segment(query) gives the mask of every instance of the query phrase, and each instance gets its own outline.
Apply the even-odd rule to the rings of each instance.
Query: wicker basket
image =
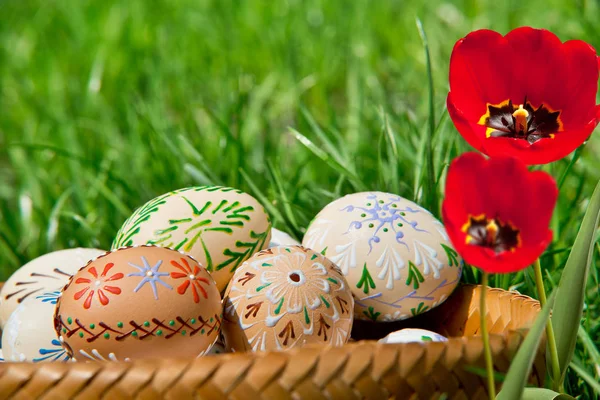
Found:
[[[144,360],[128,363],[0,363],[0,398],[89,399],[101,398],[112,399],[132,398],[149,399],[159,398],[176,399],[194,398],[209,399],[258,399],[262,398],[285,399],[438,399],[444,394],[450,399],[487,399],[485,381],[475,370],[484,368],[482,343],[479,333],[480,315],[478,311],[480,286],[467,285],[461,287],[440,307],[412,319],[396,323],[372,325],[358,322],[353,332],[355,337],[366,339],[337,348],[309,346],[285,352],[227,354],[190,360]],[[489,289],[488,294],[488,325],[492,334],[491,343],[496,371],[506,372],[512,358],[523,340],[526,328],[530,326],[540,309],[539,303],[529,297],[497,289]],[[381,344],[367,339],[382,337],[389,332],[408,326],[429,329],[450,337],[449,342],[438,342],[399,344]],[[538,350],[530,380],[530,384],[542,386],[545,376],[544,342]]]

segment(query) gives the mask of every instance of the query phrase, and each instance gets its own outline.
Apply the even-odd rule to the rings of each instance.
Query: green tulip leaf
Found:
[[[560,282],[556,291],[559,299],[553,311],[552,324],[554,329],[561,373],[561,381],[563,380],[572,357],[575,347],[582,314],[586,282],[592,259],[593,252],[600,215],[600,181],[596,187],[589,203],[579,231],[562,274]]]
[[[568,395],[555,392],[551,390],[543,388],[525,388],[522,398],[524,400],[574,400],[574,398]]]
[[[555,293],[553,293],[536,318],[534,323],[512,361],[501,390],[497,397],[497,400],[517,400],[521,398],[529,376],[533,362],[537,353],[541,338],[544,332],[555,297]]]

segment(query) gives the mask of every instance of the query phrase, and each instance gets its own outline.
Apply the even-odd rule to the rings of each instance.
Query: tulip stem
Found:
[[[488,284],[488,273],[484,271],[482,278],[480,297],[480,326],[484,347],[484,352],[487,376],[488,384],[488,394],[490,400],[494,400],[496,397],[496,393],[494,375],[494,370],[492,356],[489,339],[489,334],[487,328],[486,298],[486,292]]]
[[[556,342],[552,322],[550,317],[546,325],[546,334],[548,342],[548,346],[550,354],[552,375],[552,381],[553,389],[562,394],[564,390],[561,380],[561,374]],[[542,307],[547,303],[546,294],[542,274],[540,260],[538,258],[533,265],[538,296]]]

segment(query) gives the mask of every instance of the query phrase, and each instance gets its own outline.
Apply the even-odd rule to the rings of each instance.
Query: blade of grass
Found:
[[[417,17],[416,23],[423,46],[425,54],[426,67],[427,67],[429,105],[428,128],[428,133],[425,145],[426,175],[425,194],[426,203],[425,207],[431,210],[438,210],[438,205],[437,192],[435,182],[435,176],[433,156],[433,148],[432,143],[436,126],[435,125],[434,88],[430,54],[427,37],[421,20]]]
[[[60,214],[69,196],[72,194],[73,190],[72,188],[68,188],[58,199],[55,204],[51,211],[48,225],[46,233],[47,246],[47,250],[50,251],[55,245],[55,241],[59,226],[59,220]]]
[[[303,106],[301,106],[300,110],[303,117],[309,125],[312,131],[317,136],[319,140],[324,146],[328,152],[328,153],[333,154],[334,158],[340,163],[343,163],[343,160],[347,158],[347,154],[345,152],[345,147],[343,146],[336,147],[321,127],[315,120],[311,113]],[[339,143],[343,143],[343,138],[336,134],[336,139]],[[338,153],[341,156],[337,156]]]
[[[592,260],[597,227],[600,217],[600,182],[598,182],[589,203],[578,233],[564,269],[557,290],[557,295],[560,299],[553,311],[552,323],[555,331],[557,347],[561,370],[562,381],[574,352],[583,307],[587,277]]]
[[[600,352],[596,346],[594,342],[587,331],[581,326],[579,326],[578,331],[578,337],[580,341],[583,345],[587,351],[595,371],[596,377],[600,379]]]
[[[570,366],[583,380],[585,380],[592,389],[596,392],[597,396],[600,396],[600,382],[593,377],[589,372],[579,365],[571,361]]]
[[[285,220],[284,216],[280,212],[268,199],[258,187],[246,172],[242,169],[240,173],[242,177],[251,190],[251,194],[254,195],[265,208],[270,216],[275,218],[278,221],[284,222]]]
[[[279,172],[274,166],[271,161],[267,161],[267,167],[272,179],[273,184],[281,199],[281,202],[285,212],[285,216],[287,216],[287,220],[291,226],[294,232],[299,232],[299,226],[296,220],[294,213],[290,204],[291,203],[286,193],[282,180],[281,176]]]
[[[585,143],[577,148],[573,154],[569,162],[564,171],[559,179],[557,185],[559,190],[559,192],[562,187],[566,179],[574,165],[581,156],[583,150],[587,142],[585,142]]]
[[[356,174],[341,164],[324,151],[317,146],[309,139],[293,128],[289,128],[289,130],[296,139],[314,154],[328,165],[339,173],[346,176],[349,180],[350,184],[354,186],[355,190],[362,191],[366,191],[367,189],[364,183],[360,180]]]
[[[522,399],[525,400],[574,400],[574,398],[568,395],[555,392],[551,390],[543,388],[525,388]]]
[[[517,400],[521,398],[529,376],[541,339],[555,299],[556,292],[553,292],[548,301],[536,318],[534,323],[512,361],[501,390],[497,397],[497,400]]]

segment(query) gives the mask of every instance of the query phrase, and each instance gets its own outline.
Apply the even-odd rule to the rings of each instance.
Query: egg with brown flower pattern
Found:
[[[258,253],[244,263],[236,272],[228,287],[224,301],[224,313],[223,334],[227,348],[236,351],[246,351],[283,350],[312,343],[343,345],[349,339],[353,321],[353,310],[354,302],[351,291],[339,269],[328,259],[312,250],[299,246],[278,246]]]

